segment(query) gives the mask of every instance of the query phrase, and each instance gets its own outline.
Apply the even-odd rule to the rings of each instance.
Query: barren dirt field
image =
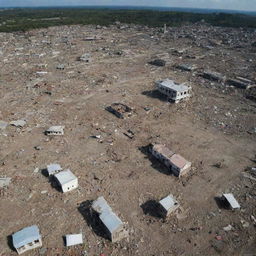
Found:
[[[256,39],[255,30],[210,27],[206,23],[176,28],[169,28],[166,35],[159,29],[136,26],[114,25],[107,28],[91,26],[54,27],[22,33],[0,34],[0,120],[10,125],[0,128],[0,177],[11,177],[10,185],[0,189],[0,256],[17,255],[12,245],[12,234],[27,226],[38,225],[44,246],[23,254],[30,256],[38,255],[57,256],[129,256],[233,255],[256,256],[256,173],[250,170],[256,166],[256,113],[255,88],[243,89],[230,86],[223,82],[208,80],[199,75],[205,70],[220,72],[228,78],[241,76],[256,82],[256,47],[251,45]],[[104,196],[113,210],[128,227],[129,238],[113,244],[105,235],[99,222],[91,215],[90,204],[100,196]],[[192,170],[185,176],[178,178],[172,175],[167,168],[149,154],[146,147],[151,143],[162,143],[192,162]],[[189,100],[174,104],[155,90],[154,81],[169,78],[181,83],[185,82],[192,87],[193,95]],[[56,184],[44,175],[43,169],[50,163],[58,163],[65,169],[69,168],[78,178],[79,188],[64,194],[56,188]],[[169,194],[174,194],[181,207],[166,219],[159,218],[154,204]],[[133,108],[132,116],[122,120],[104,109],[114,102],[123,103]],[[242,208],[237,210],[222,209],[216,198],[226,192],[233,193]],[[85,244],[66,248],[63,236],[82,232]],[[65,125],[65,136],[45,136],[44,131],[53,125]],[[182,63],[197,65],[197,70],[189,72],[179,70],[175,66]],[[150,65],[149,61],[160,58],[166,60],[166,65],[162,67]],[[22,119],[27,123],[22,127],[11,126],[10,122]],[[88,63],[77,59],[87,52],[91,57]],[[129,129],[135,134],[132,139],[124,135]],[[87,39],[96,36],[97,40]],[[224,230],[230,224],[232,228]]]

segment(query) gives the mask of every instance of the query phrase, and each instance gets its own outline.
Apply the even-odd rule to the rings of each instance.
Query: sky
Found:
[[[100,5],[132,6],[146,6],[169,7],[185,7],[196,8],[219,9],[242,10],[252,11],[256,11],[256,0],[138,0],[78,0],[0,0],[0,7],[20,7],[25,6],[29,7],[44,6],[64,6],[73,5],[71,6],[80,5]]]

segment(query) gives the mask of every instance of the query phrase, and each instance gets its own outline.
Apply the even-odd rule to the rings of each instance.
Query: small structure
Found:
[[[170,170],[174,175],[179,177],[187,173],[191,168],[191,162],[188,161],[178,154],[176,154],[170,150],[164,145],[160,144],[156,144],[151,147],[151,152],[153,156],[163,163],[166,167],[170,169]]]
[[[227,193],[229,194],[223,194],[222,197],[225,202],[232,208],[230,209],[239,209],[240,207],[239,203],[237,201],[234,197],[232,193]]]
[[[61,171],[62,171],[62,167],[58,164],[51,164],[47,165],[47,170],[48,176],[54,175],[55,174]]]
[[[112,104],[111,105],[111,106],[106,107],[106,110],[118,117],[118,118],[123,119],[127,117],[130,117],[132,113],[132,108],[131,108],[124,104],[120,103],[114,103]]]
[[[22,127],[26,125],[26,121],[24,120],[16,120],[18,121],[14,121],[10,122],[10,125],[17,127]]]
[[[184,71],[189,71],[189,72],[193,71],[198,67],[196,65],[190,64],[179,64],[181,65],[177,65],[176,67],[181,70]]]
[[[220,82],[224,82],[225,80],[225,75],[224,77],[221,73],[209,71],[205,71],[202,76],[207,79],[214,81]]]
[[[96,201],[94,201],[92,205],[92,209],[99,215],[99,218],[104,225],[107,230],[108,236],[112,242],[116,242],[121,240],[127,237],[128,236],[128,232],[126,231],[123,223],[118,216],[114,213],[113,212],[111,208],[103,197],[99,197]]]
[[[177,103],[181,100],[189,98],[191,95],[191,87],[184,84],[178,84],[173,81],[174,80],[167,79],[166,80],[158,81],[156,83],[156,87],[158,91],[165,95],[170,99],[176,103]]]
[[[18,254],[21,254],[29,250],[37,248],[42,246],[42,242],[38,227],[36,225],[32,225],[34,226],[27,227],[17,232],[12,235],[13,245],[16,250],[17,250]]]
[[[160,213],[163,217],[167,217],[178,208],[179,208],[179,205],[175,198],[171,194],[159,201],[160,209]]]
[[[88,63],[91,62],[91,54],[90,53],[87,53],[83,54],[80,58],[79,56],[78,60],[81,61]]]
[[[76,176],[68,169],[63,171],[62,171],[54,175],[54,176],[61,188],[63,192],[63,193],[74,190],[75,189],[78,187],[78,180]]]
[[[72,246],[80,244],[83,244],[83,239],[82,234],[70,234],[66,235],[66,246]]]
[[[46,129],[45,134],[50,136],[63,135],[64,135],[64,130],[65,126],[51,126],[47,131]]]

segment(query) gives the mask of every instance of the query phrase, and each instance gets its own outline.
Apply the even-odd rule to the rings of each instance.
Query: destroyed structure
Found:
[[[78,187],[78,180],[76,176],[68,169],[63,171],[62,171],[54,175],[54,176],[57,181],[63,192],[63,193],[74,190],[75,189]]]
[[[94,201],[92,205],[92,209],[99,215],[99,218],[104,225],[107,230],[108,237],[109,237],[112,242],[117,242],[127,237],[128,233],[125,229],[125,227],[123,223],[117,215],[113,212],[111,208],[103,197],[99,197],[98,199]]]
[[[233,195],[234,194],[229,193],[228,194],[224,194],[222,195],[222,199],[223,199],[225,203],[227,203],[230,208],[233,209],[240,209],[240,205],[239,204]]]
[[[120,103],[114,103],[112,104],[111,105],[111,106],[106,107],[106,110],[118,117],[118,118],[123,119],[127,117],[130,117],[132,113],[132,108],[131,108],[124,104]]]
[[[157,90],[168,97],[168,98],[176,103],[180,102],[180,100],[186,99],[190,97],[191,95],[191,87],[188,86],[184,84],[178,84],[173,81],[174,80],[167,79],[166,80],[158,81],[156,82],[156,86]]]
[[[175,198],[171,194],[159,201],[160,209],[160,213],[163,218],[167,217],[177,209],[179,208],[179,205]]]
[[[154,144],[153,146],[152,144],[151,151],[152,155],[165,165],[175,176],[181,176],[187,173],[191,168],[191,162],[188,161],[178,154],[176,154],[168,149],[165,145],[159,144]]]
[[[14,248],[17,250],[18,254],[20,254],[25,253],[25,252],[42,246],[42,242],[38,227],[36,225],[32,225],[34,226],[27,227],[17,232],[12,235],[13,243]]]

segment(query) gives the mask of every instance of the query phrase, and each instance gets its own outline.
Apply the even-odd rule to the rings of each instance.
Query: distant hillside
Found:
[[[128,23],[141,24],[153,27],[159,27],[166,23],[169,26],[178,26],[189,23],[194,23],[203,20],[208,23],[215,26],[240,27],[245,27],[256,28],[256,16],[234,13],[211,12],[214,10],[193,9],[188,12],[183,10],[183,12],[177,11],[166,11],[161,8],[163,10],[154,10],[128,9],[132,7],[124,7],[121,9],[117,7],[109,7],[104,9],[99,7],[83,8],[22,8],[2,9],[0,17],[0,32],[25,31],[31,29],[60,25],[89,24],[109,25],[118,20],[123,23]]]

